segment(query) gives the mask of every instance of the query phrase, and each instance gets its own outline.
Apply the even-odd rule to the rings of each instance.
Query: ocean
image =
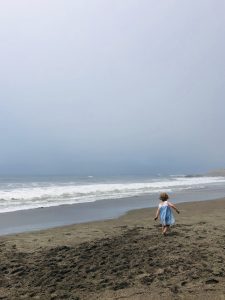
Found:
[[[172,195],[176,195],[178,193],[193,192],[193,194],[200,191],[205,192],[209,190],[212,191],[224,190],[225,184],[225,177],[190,176],[180,175],[172,175],[168,176],[145,176],[103,177],[105,178],[91,176],[83,177],[75,177],[71,176],[63,177],[56,176],[36,177],[0,178],[0,213],[10,212],[22,210],[27,210],[36,208],[51,207],[74,204],[78,204],[90,202],[95,202],[101,200],[110,200],[115,199],[119,201],[124,198],[134,197],[138,196],[149,195],[151,200],[158,199],[159,192],[166,192]]]

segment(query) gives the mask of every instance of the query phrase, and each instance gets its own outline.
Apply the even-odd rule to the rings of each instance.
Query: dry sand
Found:
[[[144,209],[132,211],[117,219],[69,226],[36,232],[0,237],[0,299],[104,299],[225,299],[225,200],[225,199],[210,201],[178,204],[181,214],[176,216],[177,223],[166,237],[162,236],[159,224],[153,220],[155,213],[155,209]]]

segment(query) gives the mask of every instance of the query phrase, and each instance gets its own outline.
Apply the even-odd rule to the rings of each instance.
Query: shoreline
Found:
[[[101,238],[105,236],[105,234],[112,234],[112,228],[114,228],[113,232],[117,234],[118,232],[117,228],[121,229],[122,227],[127,228],[130,226],[145,226],[147,227],[156,226],[160,227],[159,220],[154,221],[154,217],[157,209],[157,207],[142,207],[144,208],[132,209],[120,215],[112,218],[69,224],[36,230],[12,233],[0,235],[0,239],[17,238],[37,236],[41,237],[45,235],[53,235],[62,234],[60,240],[67,231],[69,232],[74,231],[79,233],[76,237],[75,245],[85,241],[89,241],[89,239]],[[173,212],[176,222],[171,228],[175,227],[180,224],[193,224],[193,222],[205,222],[205,217],[209,220],[209,210],[212,210],[211,221],[214,219],[214,209],[218,210],[218,205],[221,206],[221,211],[224,210],[225,215],[225,196],[223,198],[176,203],[176,206],[179,207],[180,214],[178,215],[174,212]],[[98,236],[94,234],[96,228],[100,228],[103,229],[102,235]],[[201,208],[201,217],[197,214]],[[190,219],[190,213],[193,214]],[[223,224],[223,220],[219,223]],[[188,215],[185,214],[188,210]],[[80,233],[82,237],[80,240]]]
[[[112,219],[117,218],[125,214],[131,210],[154,207],[158,207],[158,195],[144,195],[140,196],[116,199],[100,200],[93,202],[80,203],[76,204],[47,207],[1,213],[0,216],[0,236],[25,232],[31,232],[75,224],[80,224],[88,222]],[[172,195],[171,201],[175,203],[192,202],[219,199],[225,196],[225,188],[220,189],[211,189],[182,191]]]
[[[153,221],[156,208],[148,208],[132,210],[117,218],[59,227],[39,231],[23,233],[0,237],[0,252],[2,280],[0,291],[3,299],[77,299],[82,300],[91,299],[95,300],[128,298],[132,300],[163,299],[216,299],[220,299],[225,293],[225,270],[224,266],[225,252],[224,232],[225,198],[219,199],[195,202],[189,202],[177,204],[180,214],[175,214],[176,223],[167,237],[162,237],[160,223]]]

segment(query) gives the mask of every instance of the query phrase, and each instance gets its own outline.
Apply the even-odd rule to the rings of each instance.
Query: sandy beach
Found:
[[[225,1],[202,0],[142,1],[89,0],[45,1],[1,1],[0,18],[1,56],[0,121],[1,137],[0,160],[0,300],[225,300],[225,103]],[[158,203],[167,199],[176,206],[165,203]]]
[[[225,299],[225,269],[224,265],[225,253],[225,225],[224,221],[225,209],[225,199],[206,201],[178,204],[181,214],[176,216],[176,224],[167,237],[162,236],[159,223],[154,221],[155,209],[151,208],[134,210],[116,219],[92,222],[56,228],[41,231],[4,236],[0,237],[0,246],[1,272],[0,299],[103,299]]]

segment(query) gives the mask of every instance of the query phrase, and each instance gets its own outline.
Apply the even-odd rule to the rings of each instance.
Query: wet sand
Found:
[[[35,232],[0,237],[0,299],[94,299],[225,299],[225,268],[224,264],[225,256],[225,199],[209,201],[178,204],[181,214],[176,216],[176,224],[166,238],[162,236],[160,225],[154,221],[155,209],[150,208],[131,211],[119,218],[105,221],[99,221],[56,228]]]
[[[131,210],[154,207],[158,206],[158,200],[155,194],[151,195],[140,195],[132,197],[116,199],[104,199],[93,202],[79,203],[68,205],[63,205],[23,210],[20,210],[12,212],[0,213],[0,236],[9,234],[13,234],[31,231],[43,230],[56,227],[60,227],[68,225],[117,218]],[[172,195],[172,201],[175,203],[181,203],[193,201],[193,200],[198,201],[217,199],[224,197],[225,193],[225,187],[219,187],[215,188],[209,187],[208,188],[193,190],[187,190],[178,192]]]

